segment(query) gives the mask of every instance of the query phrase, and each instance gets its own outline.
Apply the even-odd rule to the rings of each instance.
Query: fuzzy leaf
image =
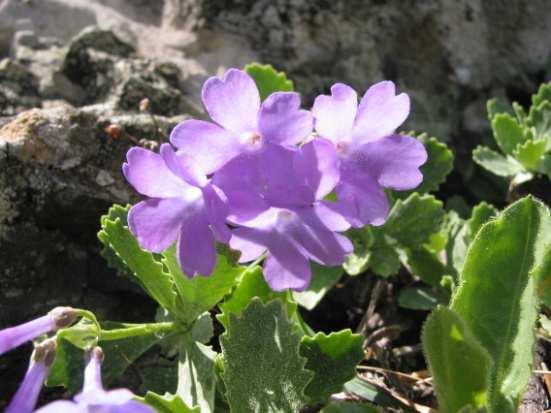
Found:
[[[214,412],[216,378],[215,369],[215,357],[217,353],[207,346],[193,340],[190,334],[186,334],[182,338],[179,351],[178,372],[178,382],[177,393],[186,404],[192,406],[199,406],[201,413],[210,413]]]
[[[286,74],[275,70],[274,67],[268,64],[264,65],[257,63],[253,63],[246,65],[244,69],[255,81],[259,90],[262,101],[272,93],[280,91],[293,91],[294,89],[293,82],[287,78]]]
[[[293,297],[297,303],[308,310],[312,310],[332,287],[336,284],[341,277],[343,273],[342,267],[325,267],[316,263],[312,263],[312,280],[310,285],[307,290],[300,292],[293,292]]]
[[[343,385],[354,377],[356,373],[356,366],[364,359],[364,352],[362,347],[363,337],[347,329],[327,335],[323,333],[318,333],[312,337],[304,336],[300,346],[300,354],[307,358],[306,369],[314,372],[314,377],[307,387],[305,392],[311,403],[323,403],[334,393],[342,391]]]
[[[182,319],[187,322],[191,322],[201,314],[211,309],[219,302],[223,299],[226,294],[230,292],[240,274],[246,269],[236,264],[234,258],[230,253],[223,249],[219,249],[217,256],[217,264],[212,274],[208,277],[200,276],[196,276],[190,279],[182,273],[176,258],[175,249],[176,248],[172,247],[163,253],[163,262],[173,276],[176,288],[180,295],[182,303],[179,308],[180,312],[183,314]]]
[[[540,85],[540,86],[537,93],[532,96],[532,105],[534,106],[538,106],[543,102],[551,102],[551,83],[544,83]]]
[[[428,241],[430,236],[434,233],[438,232],[442,223],[444,216],[443,203],[430,195],[421,195],[414,193],[404,200],[398,200],[394,205],[389,215],[387,222],[382,228],[386,234],[396,240],[401,246],[414,248]]]
[[[265,304],[276,299],[279,299],[286,304],[287,313],[290,317],[295,314],[297,308],[296,304],[288,300],[288,292],[277,292],[272,290],[265,281],[261,267],[257,266],[247,270],[240,279],[237,286],[230,296],[225,299],[219,306],[222,311],[217,317],[218,320],[227,330],[230,313],[239,316],[250,303],[253,298],[258,297]]]
[[[400,259],[398,253],[394,247],[382,242],[377,242],[369,253],[368,262],[368,266],[373,272],[382,277],[388,277],[397,274],[401,265]]]
[[[154,258],[153,254],[140,248],[136,239],[128,229],[126,218],[130,206],[123,207],[119,205],[115,205],[110,208],[108,215],[101,217],[102,229],[97,236],[103,244],[110,247],[127,267],[132,271],[141,286],[162,306],[171,312],[177,318],[184,316],[177,303],[177,296],[171,275],[163,269],[163,265]]]
[[[524,171],[522,165],[510,158],[507,158],[485,146],[479,146],[473,150],[473,160],[487,170],[496,175],[504,177],[511,177]]]
[[[488,100],[486,106],[488,117],[490,120],[495,116],[498,114],[503,113],[508,113],[512,112],[510,106],[506,103],[496,98],[493,98]]]
[[[514,117],[506,113],[501,113],[494,116],[491,121],[492,128],[495,140],[502,152],[508,155],[512,155],[516,147],[524,142],[524,136],[522,128]]]
[[[467,327],[490,354],[493,363],[489,401],[490,411],[502,413],[515,412],[531,374],[535,336],[534,332],[538,309],[536,287],[544,261],[549,258],[550,250],[546,246],[545,238],[551,231],[549,212],[545,206],[528,196],[516,202],[503,211],[499,216],[482,227],[469,248],[461,276],[463,282],[458,289],[451,306],[465,322]]]
[[[477,233],[483,225],[491,219],[498,215],[498,210],[493,206],[485,202],[481,202],[473,208],[470,219],[468,220],[466,224],[468,227],[467,235],[469,243],[473,240]]]
[[[523,144],[519,144],[515,150],[514,153],[515,158],[528,170],[536,171],[538,167],[541,162],[541,158],[546,151],[547,141],[546,139],[539,139],[535,140],[531,140],[527,141]]]
[[[192,409],[187,406],[178,395],[166,393],[162,396],[158,394],[148,391],[143,400],[146,403],[155,408],[158,413],[201,413],[199,407]]]
[[[227,331],[220,338],[224,361],[224,369],[223,378],[226,388],[227,399],[232,411],[241,413],[298,412],[305,404],[307,400],[304,391],[314,374],[304,369],[307,360],[299,354],[301,336],[287,317],[284,305],[279,299],[264,305],[259,298],[254,298],[247,308],[238,316],[230,314]]]
[[[428,318],[423,328],[422,341],[426,358],[433,376],[434,384],[439,404],[439,411],[443,413],[455,413],[467,405],[482,408],[486,407],[488,396],[491,361],[490,355],[478,341],[459,316],[453,311],[444,307],[439,307]]]
[[[551,101],[544,101],[537,105],[533,105],[530,109],[528,117],[526,121],[527,125],[532,126],[536,132],[535,137],[538,138],[545,139],[547,143],[548,150],[551,146]]]

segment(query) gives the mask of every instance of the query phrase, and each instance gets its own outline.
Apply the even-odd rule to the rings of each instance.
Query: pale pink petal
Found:
[[[240,135],[249,132],[257,132],[257,123],[260,106],[260,96],[256,85],[254,81],[248,74],[243,71],[235,69],[230,69],[225,74],[223,78],[211,77],[205,83],[202,90],[202,100],[211,119],[226,129]]]
[[[309,111],[300,109],[300,94],[293,92],[277,92],[270,95],[262,104],[259,117],[259,132],[266,141],[276,144],[285,145],[293,145],[302,141],[312,132],[313,124],[312,116]]]
[[[353,140],[356,145],[377,140],[394,133],[397,128],[407,119],[410,109],[410,100],[408,94],[402,93],[396,96],[394,83],[390,81],[382,81],[372,86],[367,90],[360,103],[353,131]]]
[[[357,110],[357,93],[350,87],[341,83],[337,83],[331,87],[331,95],[321,95],[316,98],[314,104],[312,111],[314,116],[316,132],[322,137],[333,141],[335,144],[342,140],[347,140],[350,138]]]

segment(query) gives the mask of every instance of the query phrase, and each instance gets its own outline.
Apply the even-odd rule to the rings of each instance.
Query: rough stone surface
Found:
[[[389,78],[412,97],[412,115],[405,129],[423,130],[451,143],[458,154],[458,164],[470,157],[470,149],[488,134],[484,103],[491,95],[525,102],[540,82],[551,77],[551,13],[548,0],[388,0],[0,0],[0,122],[0,328],[27,320],[61,304],[86,307],[107,318],[134,320],[150,319],[154,309],[138,290],[105,266],[95,237],[101,216],[112,202],[129,202],[135,198],[119,172],[125,152],[131,145],[158,146],[178,121],[200,113],[199,91],[206,76],[259,59],[289,73],[308,106],[317,93],[324,92],[337,80],[349,83],[361,92],[373,82]],[[14,389],[26,363],[28,348],[0,359],[0,409]],[[467,188],[472,165],[451,177]],[[148,99],[149,112],[139,112],[142,100]]]

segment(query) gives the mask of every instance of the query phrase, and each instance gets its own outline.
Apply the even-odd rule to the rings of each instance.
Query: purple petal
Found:
[[[144,404],[135,400],[133,400],[128,402],[123,405],[117,407],[112,413],[155,413],[155,410],[151,407]]]
[[[133,206],[129,212],[128,217],[128,222],[130,230],[136,237],[141,247],[149,251],[159,253],[165,250],[169,247],[176,241],[181,224],[186,214],[186,209],[187,205],[184,200],[177,198],[169,198],[167,199],[150,199],[141,202]]]
[[[337,194],[339,211],[343,214],[353,227],[359,228],[368,224],[376,226],[384,224],[389,212],[389,203],[383,189],[372,176],[353,169],[352,173],[344,173],[343,180],[337,187]]]
[[[423,177],[419,167],[425,163],[427,159],[427,153],[423,144],[416,139],[408,136],[398,135],[394,135],[383,139],[365,144],[358,148],[356,153],[351,154],[351,161],[357,165],[358,169],[373,176],[381,186],[397,190],[407,190],[412,189],[419,185],[422,181]]]
[[[350,139],[357,110],[357,93],[350,87],[341,83],[337,83],[331,87],[331,95],[321,95],[316,98],[314,104],[312,111],[315,119],[315,128],[318,134],[322,137],[331,140],[336,144],[340,141]]]
[[[43,334],[47,333],[56,329],[56,324],[54,318],[49,314],[23,324],[5,329],[0,331],[0,355],[26,342],[34,339]]]
[[[239,135],[257,131],[257,120],[260,107],[260,98],[258,90],[254,81],[248,74],[240,70],[234,69],[230,69],[225,74],[223,78],[211,77],[205,82],[202,92],[202,99],[206,109],[212,119],[217,123],[226,129]]]
[[[231,248],[241,252],[241,255],[239,261],[241,263],[253,261],[260,257],[266,250],[266,246],[262,236],[256,229],[241,227],[232,231],[232,237],[229,244]]]
[[[300,94],[293,92],[277,92],[271,94],[262,104],[259,116],[259,131],[264,139],[269,142],[276,144],[287,145],[293,145],[302,141],[312,132],[313,124],[312,115],[308,111],[300,109]]]
[[[242,151],[242,146],[236,136],[232,133],[210,122],[198,120],[186,120],[175,127],[171,133],[170,138],[171,143],[178,148],[181,152],[193,157],[201,167],[205,174],[210,174],[216,171]]]
[[[407,119],[410,109],[410,102],[408,94],[402,93],[396,96],[394,83],[390,81],[382,81],[370,87],[366,92],[361,100],[359,105],[353,132],[353,139],[356,144],[373,141],[382,138],[391,134]]]
[[[342,214],[338,205],[332,202],[322,201],[314,204],[313,208],[313,212],[316,216],[319,221],[323,223],[328,230],[333,231],[345,231],[350,228],[350,224],[345,218]]]
[[[259,164],[258,174],[261,181],[261,190],[264,197],[270,206],[285,207],[309,205],[315,201],[315,195],[316,189],[309,185],[306,175],[296,176],[301,173],[296,168],[296,163],[301,164],[301,160],[297,162],[297,156],[300,156],[297,150],[276,145],[266,144],[261,153],[258,154],[259,159],[258,166]]]
[[[295,246],[281,237],[274,237],[271,242],[269,253],[264,264],[264,276],[271,289],[275,291],[282,291],[287,289],[291,289],[297,291],[302,291],[306,289],[310,283],[311,275],[310,265],[307,258],[303,256]]]
[[[191,278],[197,274],[207,276],[211,274],[214,269],[216,262],[216,258],[215,241],[211,229],[205,216],[199,213],[185,220],[182,226],[178,244],[178,261],[185,275]]]
[[[205,185],[207,181],[206,175],[201,168],[196,159],[182,152],[175,152],[170,144],[163,144],[160,149],[160,153],[166,165],[171,171],[174,174],[182,179],[188,184],[195,187],[201,187]]]
[[[294,168],[300,179],[304,179],[305,184],[312,192],[316,200],[321,199],[331,192],[339,181],[340,176],[338,159],[335,150],[334,145],[328,140],[318,138],[302,146],[300,151],[295,157],[294,164]]]
[[[48,368],[43,361],[37,361],[31,360],[23,381],[11,401],[4,413],[33,413],[41,389],[48,371]]]
[[[351,242],[345,237],[327,229],[326,225],[315,212],[314,208],[305,208],[297,211],[297,220],[301,221],[301,225],[288,226],[287,235],[294,240],[295,244],[310,258],[323,265],[333,266],[342,264],[345,258],[353,249]]]
[[[79,402],[82,401],[88,402],[89,396],[90,395],[94,396],[95,394],[104,395],[101,372],[101,365],[103,357],[103,352],[99,347],[95,347],[86,354],[88,358],[84,372],[84,380],[82,392],[75,396],[75,401]]]
[[[134,188],[139,193],[146,196],[164,198],[176,196],[181,192],[181,180],[171,172],[160,155],[148,150],[137,147],[133,147],[128,151],[126,157],[128,162],[123,164],[123,172],[127,180]]]
[[[209,184],[203,188],[203,194],[205,205],[206,214],[216,239],[220,242],[227,243],[231,237],[231,232],[226,224],[226,218],[228,217],[229,211],[228,199],[220,189],[213,185]]]

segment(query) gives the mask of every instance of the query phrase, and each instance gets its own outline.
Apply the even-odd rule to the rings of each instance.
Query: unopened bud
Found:
[[[35,362],[42,362],[45,366],[49,368],[54,362],[57,348],[57,344],[55,339],[51,338],[44,341],[35,347],[32,357]]]
[[[56,307],[48,313],[53,318],[55,325],[56,329],[59,329],[67,327],[74,323],[74,322],[78,316],[78,314],[76,310],[70,307]]]

